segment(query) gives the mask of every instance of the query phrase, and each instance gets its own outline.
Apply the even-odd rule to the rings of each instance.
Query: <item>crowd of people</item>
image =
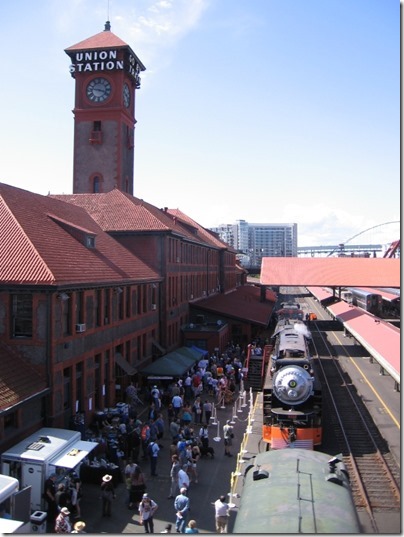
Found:
[[[199,533],[195,519],[189,520],[190,501],[189,494],[190,487],[198,484],[198,463],[201,457],[215,458],[215,448],[211,445],[209,427],[215,406],[232,401],[241,382],[244,355],[239,346],[230,346],[223,355],[204,357],[184,376],[164,385],[153,384],[140,394],[133,382],[126,388],[126,401],[129,411],[118,416],[109,414],[97,419],[96,428],[101,440],[100,444],[105,453],[108,445],[107,438],[114,434],[118,446],[119,460],[127,493],[126,498],[127,508],[138,513],[138,520],[146,533],[154,533],[154,515],[158,508],[159,498],[151,498],[147,491],[147,480],[158,476],[159,461],[162,456],[171,457],[170,479],[166,497],[173,500],[173,521],[177,533]],[[55,529],[57,533],[84,532],[85,524],[82,520],[72,526],[70,517],[81,516],[78,491],[74,500],[66,498],[62,489],[55,492],[54,513],[56,517]],[[107,470],[100,485],[101,509],[102,517],[111,517],[116,489],[112,477]],[[216,532],[226,534],[229,508],[223,495],[213,504],[215,509]],[[229,419],[223,427],[224,455],[232,456],[231,447],[234,434],[231,423]],[[162,438],[170,440],[169,452],[163,447]],[[168,524],[163,533],[171,533],[172,525]],[[94,451],[96,457],[100,457],[99,449]]]

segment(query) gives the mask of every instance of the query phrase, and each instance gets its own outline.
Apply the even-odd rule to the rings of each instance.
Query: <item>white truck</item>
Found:
[[[81,463],[97,445],[97,442],[82,441],[80,432],[70,430],[54,428],[42,428],[3,453],[1,457],[1,468],[2,474],[16,478],[22,488],[31,487],[31,507],[32,511],[43,510],[48,506],[43,498],[45,480],[54,472],[57,476],[56,483],[60,482],[72,471],[79,473],[79,468]]]

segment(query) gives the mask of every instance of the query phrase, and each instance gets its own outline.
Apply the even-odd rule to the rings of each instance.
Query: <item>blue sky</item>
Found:
[[[135,195],[159,207],[179,208],[206,228],[243,219],[251,223],[298,222],[299,245],[339,244],[366,229],[400,219],[400,4],[395,0],[67,0],[13,1],[2,4],[2,43],[0,58],[4,78],[0,89],[2,112],[0,181],[42,194],[72,192],[74,80],[69,75],[69,59],[64,49],[103,30],[105,21],[110,18],[112,32],[128,43],[146,67],[136,99]],[[358,237],[357,242],[388,242],[399,238],[399,224],[390,224]]]

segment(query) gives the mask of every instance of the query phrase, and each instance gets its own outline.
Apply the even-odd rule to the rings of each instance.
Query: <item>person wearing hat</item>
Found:
[[[69,509],[66,507],[62,507],[59,514],[56,518],[55,525],[55,533],[71,533],[72,528],[69,517],[70,513]]]
[[[231,424],[230,425],[230,420],[227,420],[226,423],[223,428],[224,443],[225,449],[225,455],[230,456],[231,458],[232,454],[230,452],[230,448],[232,445],[232,440],[234,436],[233,432],[233,428]]]
[[[139,523],[145,527],[145,533],[154,533],[154,524],[153,517],[158,507],[157,503],[150,498],[147,493],[144,493],[141,501],[139,505],[139,512],[140,518]]]
[[[84,521],[79,521],[74,524],[74,528],[72,532],[70,533],[87,533],[83,530],[86,526],[86,525]]]
[[[107,474],[103,476],[101,485],[102,507],[102,516],[111,516],[112,505],[112,501],[115,497],[115,490],[112,479],[112,475]]]

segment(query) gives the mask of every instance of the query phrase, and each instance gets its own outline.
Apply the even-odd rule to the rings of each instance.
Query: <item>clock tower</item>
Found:
[[[133,195],[134,191],[134,156],[135,100],[136,89],[140,88],[140,72],[146,68],[129,46],[111,31],[110,23],[107,22],[103,31],[64,50],[71,60],[70,72],[75,81],[74,136],[73,193],[89,193],[108,192],[115,188]]]

